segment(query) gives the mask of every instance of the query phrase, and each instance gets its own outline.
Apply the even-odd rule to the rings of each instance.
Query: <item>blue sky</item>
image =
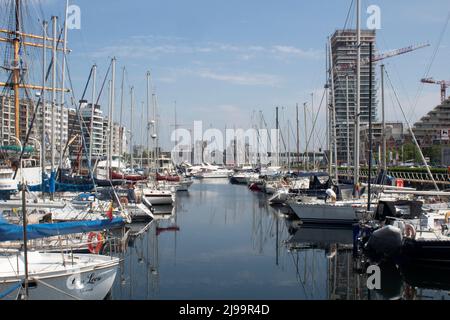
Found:
[[[73,51],[70,57],[70,67],[76,91],[79,97],[92,64],[97,62],[101,79],[111,57],[116,56],[118,60],[117,97],[118,102],[120,83],[119,71],[123,65],[127,68],[127,86],[136,86],[137,106],[145,99],[145,73],[151,69],[163,120],[162,135],[169,136],[170,125],[174,123],[174,101],[177,101],[179,122],[187,127],[195,120],[203,120],[205,126],[220,128],[234,125],[245,128],[250,127],[252,112],[262,110],[268,123],[273,125],[275,106],[284,107],[281,118],[295,120],[295,104],[310,101],[313,91],[317,105],[322,95],[325,73],[325,46],[327,37],[344,26],[351,0],[282,0],[229,0],[225,1],[205,0],[130,0],[126,1],[86,0],[73,0],[73,4],[80,6],[82,13],[81,30],[71,30],[69,34],[70,47]],[[440,98],[438,86],[424,86],[417,104],[416,99],[421,79],[431,58],[436,42],[450,11],[450,2],[446,0],[423,1],[419,0],[362,0],[363,27],[368,16],[365,12],[368,6],[374,4],[381,7],[382,28],[378,33],[377,49],[381,52],[429,41],[433,46],[404,56],[387,60],[386,65],[406,110],[414,121],[438,103]],[[429,74],[437,79],[450,79],[450,34],[448,30]],[[52,15],[62,16],[65,1],[46,0],[40,2],[47,19]],[[388,92],[388,120],[402,120],[398,107],[393,104]],[[323,135],[325,125],[321,114],[318,135]],[[352,11],[348,26],[354,27],[356,14]],[[140,117],[140,111],[136,111],[136,122]],[[126,124],[130,118],[126,112]]]

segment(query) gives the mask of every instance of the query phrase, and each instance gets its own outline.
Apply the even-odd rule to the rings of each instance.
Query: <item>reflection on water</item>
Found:
[[[123,260],[116,282],[111,293],[111,299],[313,299],[428,299],[447,299],[450,286],[450,278],[445,270],[403,270],[394,265],[381,265],[382,275],[382,291],[369,291],[366,285],[367,277],[361,269],[353,258],[352,229],[311,228],[302,225],[298,218],[285,207],[275,208],[268,206],[267,199],[263,194],[250,192],[245,186],[229,185],[226,180],[206,181],[194,183],[188,193],[178,193],[176,207],[161,207],[157,209],[156,219],[148,224],[132,225],[128,230],[128,249],[120,256]]]

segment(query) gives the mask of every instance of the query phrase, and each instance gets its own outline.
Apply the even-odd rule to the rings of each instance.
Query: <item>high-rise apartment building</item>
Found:
[[[353,161],[354,140],[355,134],[354,130],[356,103],[356,85],[357,37],[356,30],[338,30],[331,36],[331,50],[333,67],[336,120],[337,159],[339,163],[343,163],[347,162],[347,143],[350,142],[350,160]],[[360,121],[362,127],[369,122],[369,75],[370,71],[369,64],[364,62],[361,64],[360,101]],[[370,53],[369,46],[371,42],[375,51],[376,32],[372,30],[363,30],[361,33],[361,60],[369,61]],[[376,66],[374,62],[372,72],[372,78],[373,82],[372,89],[372,121],[376,121],[376,114],[377,99],[375,70]],[[347,123],[347,92],[348,94],[348,117],[349,121]]]

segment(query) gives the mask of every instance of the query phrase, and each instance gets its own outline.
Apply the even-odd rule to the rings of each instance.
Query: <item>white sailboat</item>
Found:
[[[119,264],[119,259],[106,256],[82,254],[61,255],[61,253],[50,253],[28,252],[28,294],[27,299],[32,300],[101,300],[105,298],[114,283]],[[20,252],[3,252],[0,256],[0,293],[5,295],[2,299],[13,300],[20,298],[23,293],[23,284],[25,277],[25,271],[24,254]]]

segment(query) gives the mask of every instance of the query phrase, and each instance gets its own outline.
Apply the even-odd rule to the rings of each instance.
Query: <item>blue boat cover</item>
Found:
[[[93,190],[95,185],[91,184],[68,184],[56,182],[55,181],[53,186],[55,190],[55,192],[89,192]],[[40,192],[51,193],[50,183],[50,179],[46,179],[44,184],[35,185],[31,186],[27,186],[28,190],[31,192]]]
[[[112,220],[107,219],[101,220],[68,222],[63,223],[27,225],[27,236],[28,240],[38,239],[62,235],[99,231],[107,229],[111,229],[123,226],[125,222],[122,218],[115,218]],[[8,223],[0,214],[0,242],[9,241],[23,241],[23,226],[15,225]]]

